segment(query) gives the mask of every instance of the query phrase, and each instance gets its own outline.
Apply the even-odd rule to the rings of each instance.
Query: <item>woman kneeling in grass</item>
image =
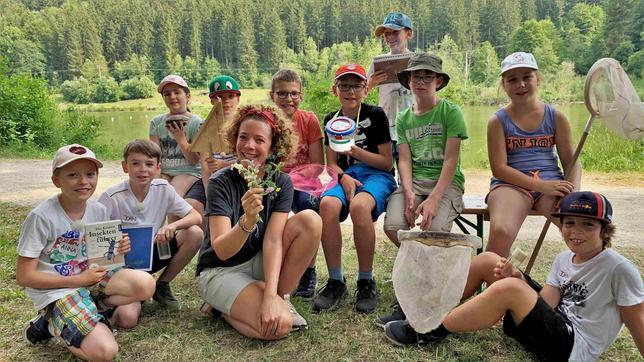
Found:
[[[226,126],[227,139],[242,164],[220,170],[211,177],[208,184],[206,214],[208,221],[208,230],[201,249],[197,269],[199,291],[206,302],[222,313],[225,320],[240,333],[251,338],[273,340],[285,337],[291,330],[306,328],[306,322],[294,309],[285,296],[294,289],[319,245],[322,225],[319,216],[311,210],[303,211],[289,218],[293,195],[293,186],[288,175],[280,171],[279,163],[284,162],[295,150],[296,142],[289,124],[280,111],[273,107],[252,105],[240,108],[236,116]]]

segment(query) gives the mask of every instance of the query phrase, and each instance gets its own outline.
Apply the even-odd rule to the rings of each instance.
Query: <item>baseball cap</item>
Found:
[[[442,70],[442,59],[435,55],[427,53],[420,53],[412,55],[408,63],[408,68],[396,74],[401,85],[408,89],[409,89],[410,72],[417,70],[426,70],[434,72],[443,78],[442,84],[436,89],[437,91],[443,88],[448,84],[450,79],[449,75]]]
[[[238,95],[241,95],[239,83],[233,78],[229,76],[225,75],[220,75],[211,79],[209,83],[209,97],[212,98],[220,94],[228,92],[234,93]]]
[[[367,78],[365,68],[358,64],[352,63],[353,64],[348,64],[340,66],[335,73],[335,78],[336,80],[343,76],[352,74],[357,76],[364,80],[368,79]]]
[[[539,69],[535,58],[532,53],[520,52],[516,52],[509,55],[502,61],[501,66],[501,75],[507,71],[517,68],[528,68],[532,69],[537,70]]]
[[[98,168],[104,167],[103,165],[96,157],[94,153],[88,148],[79,144],[73,144],[59,148],[54,157],[52,165],[52,171],[62,167],[74,161],[81,159],[86,159],[91,161],[95,163]]]
[[[407,28],[412,30],[412,23],[408,16],[402,13],[398,12],[389,12],[385,18],[382,25],[377,26],[375,29],[374,34],[376,37],[380,37],[383,33],[386,27],[393,30],[399,30],[403,28]]]
[[[159,83],[159,84],[157,88],[158,93],[162,93],[163,88],[168,84],[173,83],[185,88],[189,89],[189,87],[187,83],[181,76],[172,74],[167,76]]]
[[[601,194],[588,191],[582,192],[573,192],[568,194],[561,200],[559,210],[551,215],[556,217],[567,216],[575,216],[591,218],[608,224],[612,222],[612,207],[609,201]]]

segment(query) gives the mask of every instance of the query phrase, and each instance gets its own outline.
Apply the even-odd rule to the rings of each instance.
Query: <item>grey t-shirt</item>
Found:
[[[263,221],[259,223],[257,232],[249,234],[247,240],[239,251],[232,257],[226,260],[221,260],[213,250],[210,241],[210,233],[208,229],[200,251],[197,267],[197,276],[203,269],[218,267],[228,267],[241,264],[249,260],[262,249],[264,235],[271,216],[273,212],[290,212],[293,196],[293,186],[289,176],[285,173],[279,172],[275,177],[275,183],[280,189],[275,198],[271,200],[269,196],[264,196],[263,201],[264,208],[260,215]],[[241,198],[248,189],[247,183],[235,169],[225,168],[214,173],[209,180],[207,192],[206,216],[225,216],[229,218],[233,227],[244,213],[241,203]]]

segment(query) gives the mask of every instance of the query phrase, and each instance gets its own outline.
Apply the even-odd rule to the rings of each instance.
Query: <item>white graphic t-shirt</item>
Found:
[[[574,342],[569,361],[590,361],[595,360],[612,344],[623,325],[619,312],[618,306],[631,306],[644,302],[644,286],[640,275],[636,267],[627,259],[612,249],[607,248],[590,260],[580,264],[572,264],[574,254],[570,251],[563,252],[556,257],[546,283],[561,290],[561,300],[556,309],[565,315],[572,323],[574,330]]]
[[[112,219],[121,219],[123,227],[140,226],[152,226],[154,236],[165,222],[166,218],[166,214],[171,214],[180,218],[184,217],[193,209],[188,203],[176,193],[175,189],[164,179],[154,179],[151,183],[147,194],[142,203],[138,202],[130,187],[129,180],[126,180],[119,184],[109,188],[100,196],[98,201],[106,207],[108,215]]]
[[[28,214],[23,226],[18,245],[18,255],[25,257],[38,259],[37,270],[46,273],[68,276],[78,275],[87,269],[87,254],[83,230],[75,230],[70,219],[60,204],[56,194],[40,204]],[[51,303],[75,291],[78,288],[35,289],[27,287],[25,292],[34,303],[35,307],[38,311]],[[91,200],[86,203],[86,209],[82,219],[83,224],[109,220],[105,207]]]

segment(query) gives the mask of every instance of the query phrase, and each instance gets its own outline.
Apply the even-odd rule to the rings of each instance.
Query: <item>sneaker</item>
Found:
[[[313,307],[313,312],[319,312],[327,310],[332,310],[338,308],[341,302],[346,296],[347,292],[346,283],[346,279],[343,278],[343,281],[333,279],[329,279],[326,284],[317,294],[314,300]]]
[[[24,337],[28,344],[34,345],[48,342],[53,336],[49,331],[49,323],[42,315],[38,314],[37,316],[30,320],[24,330]]]
[[[434,330],[424,334],[418,333],[410,326],[408,321],[391,321],[385,325],[385,335],[388,340],[394,344],[399,346],[416,345],[422,345],[427,343],[438,342],[444,339],[449,333],[445,329],[440,326]]]
[[[286,294],[284,297],[284,301],[285,301],[291,314],[292,318],[292,327],[291,331],[299,331],[308,329],[308,324],[306,320],[300,315],[290,301],[290,295]]]
[[[355,293],[356,297],[355,306],[355,310],[359,313],[366,313],[364,314],[372,313],[375,311],[378,305],[378,294],[375,281],[374,279],[359,279],[357,282],[357,287]]]
[[[157,282],[156,287],[155,294],[154,292],[153,298],[156,302],[162,306],[175,310],[179,310],[180,306],[179,302],[173,294],[171,289],[169,283],[165,282]]]
[[[391,305],[393,309],[392,313],[376,318],[375,323],[379,326],[384,328],[387,323],[394,321],[405,320],[406,316],[400,305],[397,301]]]
[[[307,268],[300,280],[298,284],[297,288],[293,295],[293,296],[301,298],[305,300],[309,300],[313,298],[315,294],[315,289],[317,285],[317,277],[315,268]]]

